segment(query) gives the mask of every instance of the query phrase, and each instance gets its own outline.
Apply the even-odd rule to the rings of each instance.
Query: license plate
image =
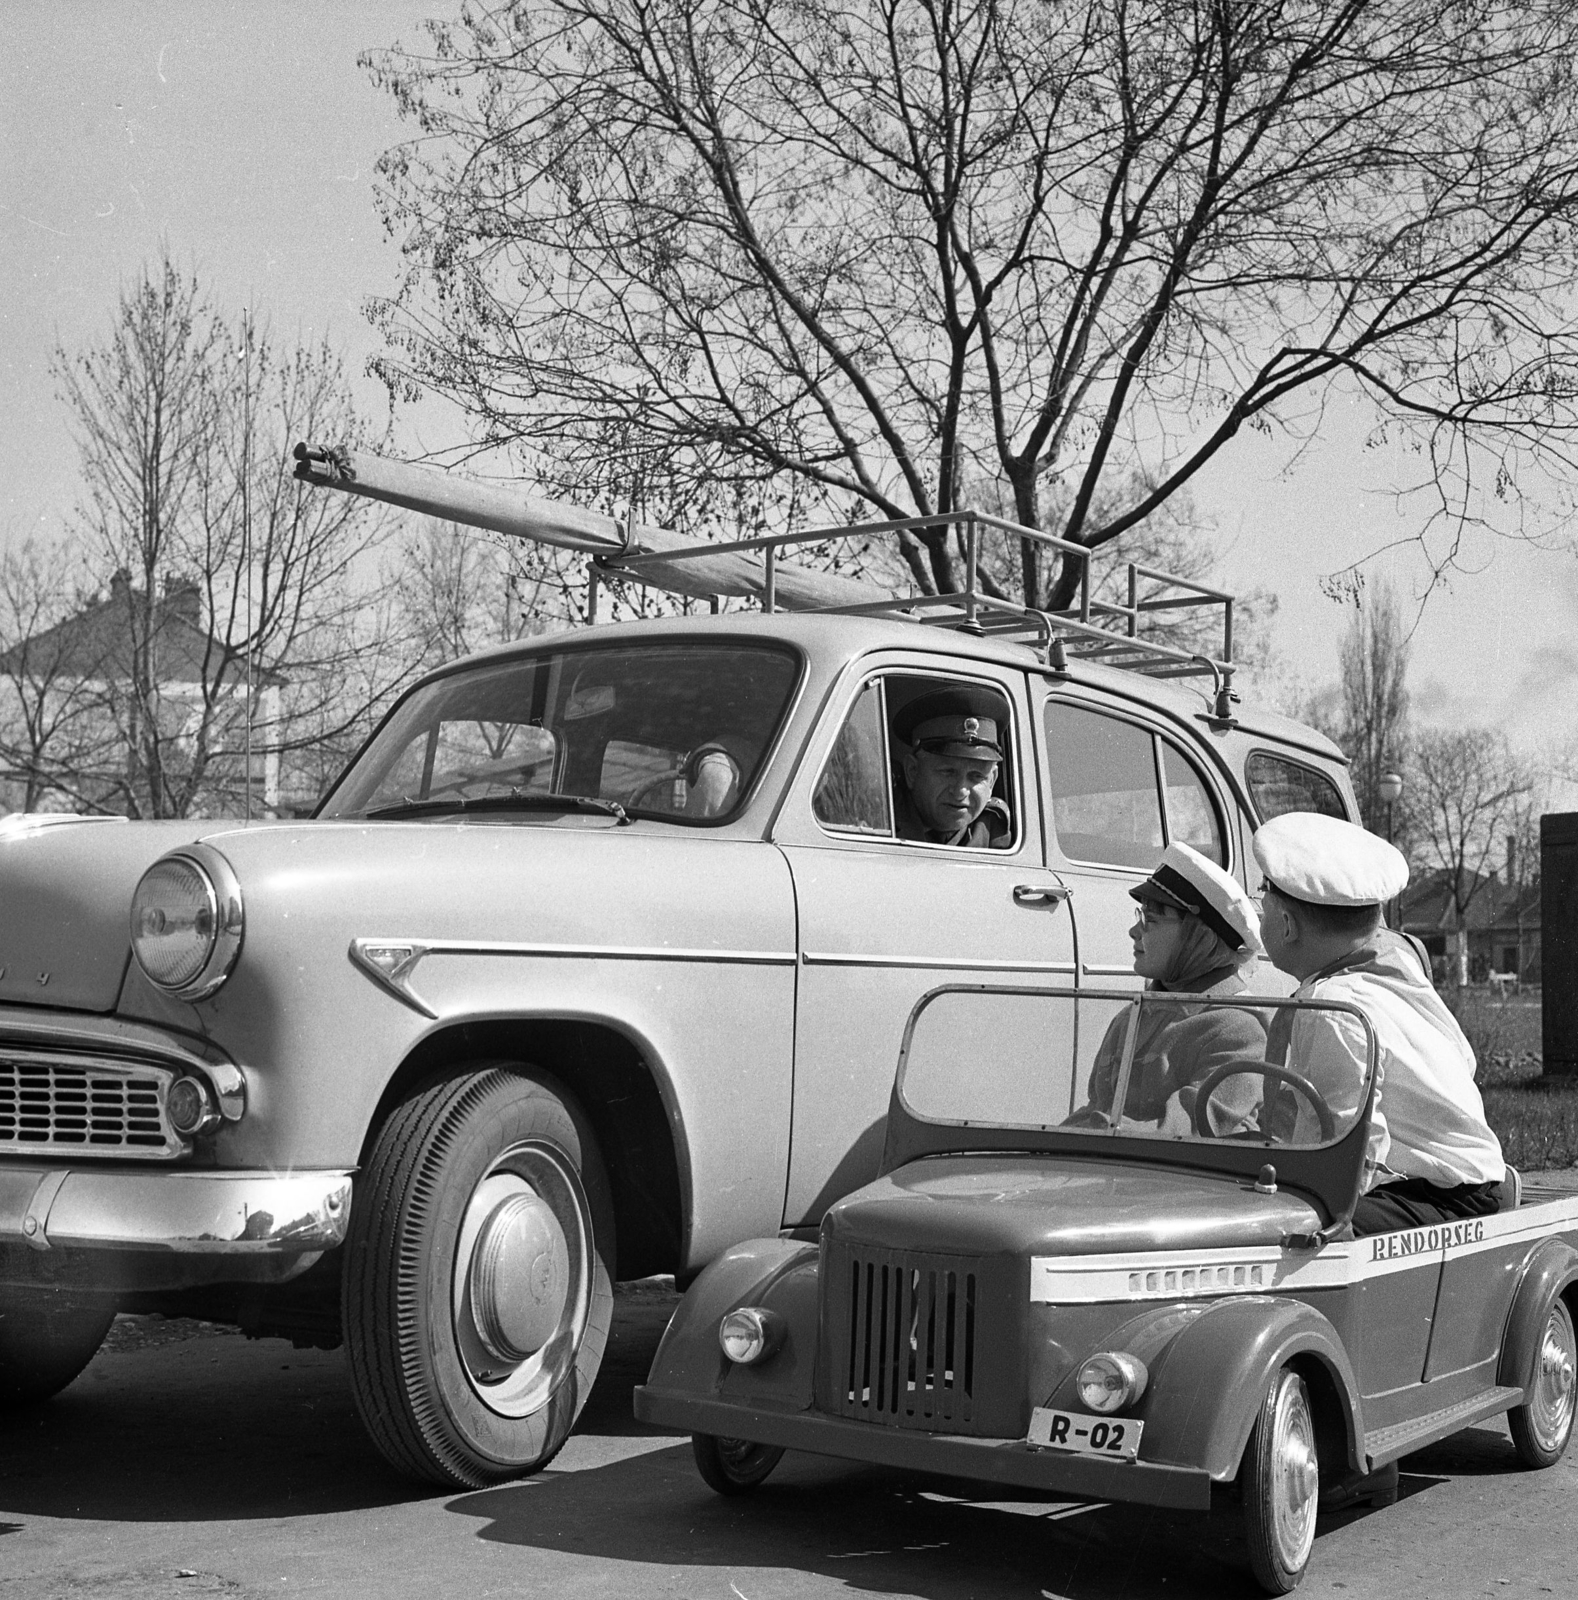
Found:
[[[1125,1460],[1135,1460],[1144,1424],[1134,1419],[1108,1419],[1038,1407],[1033,1409],[1027,1440],[1029,1444]]]

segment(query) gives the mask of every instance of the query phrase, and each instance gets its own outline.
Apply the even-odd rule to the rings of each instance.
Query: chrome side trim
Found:
[[[552,942],[475,941],[356,937],[351,940],[347,953],[351,962],[381,988],[425,1017],[436,1018],[438,1014],[417,995],[411,981],[418,965],[429,956],[494,956],[561,959],[651,961],[721,964],[796,965],[795,952],[617,945],[582,945]]]
[[[195,1254],[291,1254],[324,1250],[343,1242],[350,1213],[353,1173],[341,1170],[285,1174],[252,1171],[144,1172],[9,1167],[0,1172],[0,1243],[26,1243],[36,1249],[73,1248],[153,1250]]]
[[[1072,962],[1049,962],[998,960],[983,958],[958,958],[935,956],[899,956],[805,951],[803,957],[805,965],[823,965],[976,972],[1018,972],[1065,975],[1074,975],[1075,968]]]

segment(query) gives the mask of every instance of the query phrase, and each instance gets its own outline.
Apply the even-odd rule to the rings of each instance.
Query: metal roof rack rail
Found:
[[[700,542],[685,548],[594,557],[593,576],[641,578],[645,568],[726,555],[760,554],[765,570],[761,599],[764,612],[777,610],[775,577],[780,553],[800,546],[948,527],[960,529],[965,555],[965,587],[953,593],[903,596],[806,608],[825,613],[895,618],[964,630],[978,635],[1022,639],[1045,654],[1056,671],[1079,659],[1161,678],[1211,676],[1217,719],[1230,719],[1234,603],[1231,593],[1141,563],[1127,562],[1127,603],[1096,599],[1091,592],[1091,550],[1086,546],[977,511],[817,528],[732,541]],[[980,574],[980,537],[988,529],[1011,539],[1028,540],[1079,560],[1081,571],[1078,604],[1061,611],[1039,611],[983,589]],[[1220,607],[1223,640],[1219,657],[1181,649],[1141,633],[1147,616],[1204,607]],[[1147,583],[1157,587],[1149,594],[1141,592]]]

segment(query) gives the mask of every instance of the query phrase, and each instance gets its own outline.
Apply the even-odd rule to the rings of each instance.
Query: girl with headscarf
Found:
[[[1131,931],[1137,973],[1147,979],[1147,991],[1198,995],[1202,1000],[1241,993],[1249,987],[1244,973],[1261,955],[1256,909],[1240,885],[1220,867],[1185,844],[1169,845],[1153,875],[1129,891],[1141,908]],[[1193,1129],[1194,1086],[1218,1067],[1242,1062],[1247,1068],[1266,1059],[1266,1029],[1260,1014],[1246,1009],[1168,1005],[1141,1006],[1128,1083],[1119,1114],[1124,1125],[1152,1125],[1163,1134],[1186,1134]],[[1109,1126],[1129,1025],[1127,1013],[1113,1019],[1097,1052],[1089,1082],[1087,1104],[1071,1121]],[[1209,1117],[1213,1133],[1225,1135],[1253,1127],[1262,1100],[1263,1078],[1247,1070],[1226,1077],[1210,1098]]]

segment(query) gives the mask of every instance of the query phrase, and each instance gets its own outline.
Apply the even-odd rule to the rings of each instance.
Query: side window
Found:
[[[1164,740],[1161,744],[1168,843],[1186,843],[1220,866],[1227,865],[1222,832],[1215,808],[1198,773],[1178,749]]]
[[[1085,708],[1050,700],[1045,711],[1054,829],[1062,852],[1071,860],[1145,869],[1154,867],[1167,843],[1184,842],[1220,865],[1227,864],[1223,832],[1217,809],[1198,771],[1176,746],[1141,726]]]
[[[1309,811],[1340,818],[1348,816],[1340,792],[1328,776],[1309,766],[1263,752],[1250,754],[1246,762],[1245,775],[1251,797],[1261,822],[1292,811]]]
[[[818,822],[831,829],[892,836],[882,682],[867,684],[844,723],[813,796],[813,810]]]
[[[1070,859],[1150,869],[1158,861],[1165,844],[1152,734],[1139,726],[1052,700],[1046,707],[1046,729],[1054,827],[1061,849]]]

